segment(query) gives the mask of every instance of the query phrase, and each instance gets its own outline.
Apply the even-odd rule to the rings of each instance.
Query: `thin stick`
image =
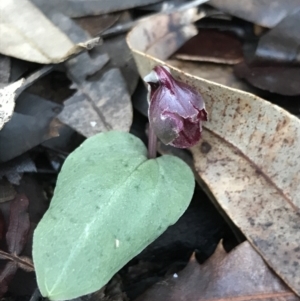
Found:
[[[153,159],[156,158],[157,148],[157,137],[151,125],[149,125],[148,142],[148,157],[149,159]]]

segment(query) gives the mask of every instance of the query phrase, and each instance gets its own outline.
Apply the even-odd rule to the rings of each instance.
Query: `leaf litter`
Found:
[[[40,0],[24,1],[25,12],[34,14],[48,26],[42,28],[58,35],[57,43],[46,44],[47,53],[63,42],[57,56],[40,56],[35,47],[28,49],[26,60],[32,60],[33,56],[50,65],[42,68],[31,63],[6,56],[0,56],[0,71],[1,88],[6,87],[22,77],[27,79],[11,98],[13,104],[18,96],[16,108],[12,108],[8,119],[0,133],[11,129],[6,136],[8,143],[0,143],[2,160],[7,162],[0,164],[1,190],[0,199],[5,200],[4,205],[23,189],[22,183],[29,177],[36,180],[28,191],[34,191],[36,186],[43,185],[41,196],[35,199],[51,199],[57,174],[64,159],[86,137],[112,129],[130,130],[133,116],[131,104],[131,97],[138,83],[138,74],[131,53],[125,45],[125,32],[135,25],[135,30],[140,30],[138,50],[144,52],[140,47],[146,43],[149,61],[141,64],[144,59],[134,51],[140,75],[144,75],[154,64],[163,63],[150,57],[165,59],[176,77],[196,86],[206,99],[210,119],[199,145],[192,149],[199,182],[224,216],[224,211],[241,230],[274,270],[296,291],[292,278],[297,272],[297,230],[290,230],[297,225],[297,218],[284,202],[284,198],[295,200],[297,178],[289,174],[292,165],[296,171],[296,153],[292,151],[297,141],[296,119],[270,104],[263,105],[260,99],[236,90],[242,90],[271,99],[280,99],[280,103],[290,103],[293,98],[277,95],[268,91],[289,95],[298,95],[297,86],[291,88],[290,74],[297,71],[297,37],[294,33],[295,1],[289,1],[283,6],[277,2],[271,7],[262,1],[242,7],[237,1],[220,3],[214,0],[209,2],[223,12],[207,6],[201,6],[198,11],[193,9],[193,5],[199,5],[201,1],[187,3],[190,8],[179,12],[182,1],[164,2],[140,9],[134,9],[117,14],[98,16],[102,4],[98,1],[80,1],[52,2]],[[199,32],[212,32],[212,28],[220,34],[230,31],[237,39],[239,45],[252,44],[254,50],[249,62],[245,48],[243,56],[240,49],[232,56],[230,51],[215,53],[206,45],[200,42],[200,63],[169,59],[183,44],[189,60],[194,58],[190,56],[192,38]],[[155,264],[155,260],[149,263],[149,276],[134,285],[128,276],[133,269],[124,268],[116,279],[93,296],[101,300],[127,300],[125,291],[133,298],[139,295],[147,287],[161,279],[170,261],[164,260],[164,270],[157,276],[152,268]],[[30,104],[30,98],[36,98],[45,106],[47,99],[55,108],[61,108],[64,102],[64,110],[60,114],[65,124],[57,124],[59,109],[51,115],[53,119],[43,120],[40,115],[27,114],[31,109],[17,103],[25,97]],[[8,253],[4,257],[9,260],[1,273],[0,288],[16,294],[16,286],[11,285],[25,275],[16,273],[15,280],[10,282],[18,267]],[[175,236],[180,232],[190,251],[201,248],[201,253],[207,251],[207,245],[200,247],[202,240],[208,240],[211,248],[214,242],[201,236],[197,230],[193,230],[198,239],[197,244],[191,244],[192,237],[183,234],[191,228],[187,220],[181,227],[174,225]],[[159,242],[154,242],[152,247],[138,258],[147,260],[171,247],[167,256],[181,250],[180,242],[176,241],[175,247],[165,239],[163,248],[159,249]],[[269,285],[279,288],[280,297],[284,300],[299,300],[273,273]],[[140,20],[147,12],[168,11],[170,20],[160,15],[161,26],[153,26],[157,17],[149,15],[147,22],[142,24]],[[36,46],[45,39],[34,38],[34,22],[21,29]],[[189,153],[159,146],[161,152],[170,152],[183,158],[193,166]],[[113,2],[105,8],[116,12],[126,6],[135,5],[133,1]],[[136,134],[144,136],[144,129],[136,120],[144,118],[135,113],[133,127]],[[135,105],[145,112],[146,93],[136,96]],[[244,65],[249,69],[243,76],[249,83],[234,76],[239,68]],[[248,137],[244,125],[250,125],[254,132],[251,143],[242,142]],[[58,97],[49,89],[51,81],[59,82],[59,77],[67,75],[70,81],[66,78],[54,88]],[[240,265],[227,273],[239,271],[238,282],[242,268],[250,270],[243,260]],[[191,291],[199,285],[187,278],[185,285]],[[208,215],[204,213],[201,231],[212,233],[206,230]],[[257,23],[247,23],[231,17],[228,13]],[[17,36],[11,35],[4,40],[15,44]],[[101,32],[105,39],[100,47],[98,38],[94,39]],[[180,273],[176,269],[172,274],[172,280],[179,279]],[[12,56],[20,57],[16,48],[9,48]],[[229,257],[218,246],[219,258]],[[39,211],[34,223],[38,222],[44,211],[45,207]],[[76,50],[71,48],[86,41],[91,41]],[[6,23],[18,12],[19,6],[9,18],[4,19]],[[265,268],[264,261],[260,260],[255,266]],[[282,189],[283,195],[273,189],[276,185]],[[199,270],[199,263],[193,262],[194,271]],[[213,36],[208,35],[207,41],[213,45]],[[26,116],[27,132],[21,120]],[[218,230],[217,239],[226,234]],[[116,22],[114,29],[103,31]],[[167,287],[166,295],[170,294],[173,287]],[[31,253],[31,246],[27,246],[26,255]],[[5,11],[14,4],[8,1]],[[144,28],[144,24],[151,23],[151,28]],[[67,44],[72,51],[66,55]],[[259,25],[274,28],[269,31]],[[194,76],[204,78],[199,83]],[[247,248],[258,256],[249,244]],[[238,229],[228,222],[237,234]],[[261,114],[260,121],[252,121]],[[283,264],[288,272],[283,275]],[[84,16],[93,16],[80,19],[71,19]],[[38,200],[32,206],[39,208]],[[235,89],[225,89],[222,85],[228,86]],[[259,147],[255,142],[262,139]],[[246,277],[254,273],[245,272]],[[15,27],[9,28],[4,30],[12,31]],[[34,77],[27,77],[34,71]],[[60,132],[62,137],[54,137]],[[264,175],[270,176],[269,182]],[[183,272],[191,266],[192,261]],[[295,72],[294,81],[298,78]],[[277,215],[273,212],[284,212]],[[256,74],[250,78],[251,72]]]

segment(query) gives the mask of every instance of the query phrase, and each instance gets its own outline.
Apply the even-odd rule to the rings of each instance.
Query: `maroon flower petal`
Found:
[[[179,136],[170,143],[171,145],[176,147],[179,148],[187,148],[191,147],[197,143],[200,140],[201,136],[200,122],[194,123],[187,119],[185,120],[184,121],[183,129],[179,134]]]
[[[179,148],[187,148],[193,146],[200,140],[202,128],[201,121],[207,121],[207,114],[202,96],[198,92],[188,85],[173,78],[168,68],[160,66],[156,66],[150,74],[143,79],[149,84],[149,112],[148,112],[150,124],[153,128],[157,136],[163,143],[172,145]]]

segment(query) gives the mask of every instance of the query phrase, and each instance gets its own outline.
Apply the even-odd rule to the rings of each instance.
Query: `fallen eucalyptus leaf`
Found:
[[[300,88],[299,84],[300,78],[300,66],[276,65],[272,64],[268,66],[269,65],[257,66],[253,65],[253,66],[243,62],[234,66],[234,72],[237,77],[244,79],[255,87],[275,93],[291,96],[296,95],[300,95]]]
[[[251,0],[246,3],[242,1],[236,0],[210,0],[209,4],[223,11],[232,15],[249,21],[266,27],[274,27],[284,18],[296,9],[299,8],[299,0],[288,0],[283,2],[279,0],[274,0],[270,2],[265,0]]]
[[[87,79],[86,77],[95,73],[99,70],[108,62],[109,58],[107,54],[98,55],[91,59],[89,52],[84,52],[72,58],[71,58],[64,63],[67,68],[67,73],[72,75],[73,78],[76,78],[76,82]],[[45,14],[52,23],[56,26],[75,44],[77,44],[83,41],[90,40],[93,38],[84,30],[73,20],[63,14],[55,8],[49,9],[46,4],[45,6],[40,6],[41,11]]]
[[[82,43],[75,44],[63,33],[47,19],[43,13],[33,4],[28,0],[17,1],[12,0],[0,1],[0,11],[1,17],[0,30],[1,34],[0,53],[10,56],[29,61],[45,64],[62,62],[71,56],[85,50],[89,50],[99,43],[101,39],[98,38]]]
[[[174,77],[190,85],[201,93],[204,99],[210,120],[203,127],[203,137],[199,144],[191,149],[195,162],[195,167],[200,177],[199,182],[208,194],[227,214],[242,231],[254,247],[274,270],[296,293],[300,295],[299,267],[300,263],[299,200],[300,162],[299,150],[300,146],[300,123],[299,119],[280,108],[254,95],[230,88],[184,72],[167,64],[158,58],[146,54],[147,48],[163,37],[174,24],[174,16],[161,15],[141,23],[129,33],[127,40],[136,61],[140,74],[143,78],[157,65],[168,65]]]
[[[120,72],[118,69],[111,69],[104,74],[101,80],[95,82],[85,81],[78,83],[76,86],[78,90],[73,96],[64,102],[65,106],[63,110],[58,117],[60,121],[70,126],[84,136],[89,137],[97,133],[113,129],[123,131],[129,131],[132,121],[132,106],[130,97],[128,93],[126,85]]]
[[[195,301],[216,300],[228,301],[232,300],[247,301],[247,300],[256,301],[260,300],[265,301],[277,300],[286,301],[299,301],[300,299],[281,281],[265,263],[259,255],[247,241],[246,241],[227,254],[220,242],[215,252],[205,263],[200,265],[193,254],[190,261],[184,270],[167,278],[153,286],[135,301],[179,301],[184,300]]]
[[[20,255],[25,246],[26,242],[27,242],[30,225],[28,210],[29,202],[28,198],[24,195],[18,194],[14,200],[10,204],[10,214],[9,223],[6,235],[6,241],[8,246],[8,250],[10,254],[16,255]]]
[[[191,25],[180,26],[179,28],[175,28],[169,33],[168,33],[147,49],[147,54],[151,55],[155,54],[159,56],[162,60],[164,60],[170,57],[176,50],[182,46],[193,37],[197,35],[197,30],[195,26],[191,24]]]
[[[0,130],[3,128],[4,124],[8,122],[11,118],[12,117],[15,105],[16,91],[22,86],[24,82],[24,79],[20,79],[20,80],[14,83],[8,85],[1,89],[0,90]]]
[[[6,177],[10,183],[17,185],[19,185],[24,172],[33,173],[37,172],[36,166],[35,165],[31,158],[26,153],[22,155],[7,162],[1,164],[0,167],[0,180],[4,177]]]
[[[199,29],[198,33],[193,37],[186,42],[183,46],[178,49],[174,55],[177,59],[196,61],[212,62],[226,64],[234,64],[238,63],[243,60],[243,56],[242,45],[241,41],[235,36],[229,32],[220,31],[215,29]]]
[[[61,171],[49,209],[45,214],[34,233],[33,248],[33,257],[39,288],[43,296],[53,300],[61,300],[74,298],[97,290],[107,283],[114,274],[131,259],[139,253],[150,243],[165,231],[167,227],[175,223],[187,207],[192,197],[194,185],[193,175],[189,167],[181,160],[172,156],[163,156],[156,159],[148,160],[146,156],[147,151],[143,143],[130,133],[112,132],[98,134],[88,139],[66,159]]]
[[[109,56],[106,54],[102,54],[98,55],[94,58],[91,58],[88,53],[82,53],[76,57],[69,60],[65,63],[66,67],[69,68],[67,72],[70,78],[76,80],[76,82],[80,82],[85,80],[88,76],[90,76],[94,74],[98,71],[103,68],[105,64],[109,61]]]
[[[110,14],[97,16],[93,16],[77,18],[73,20],[75,22],[92,36],[96,36],[100,34],[115,24],[119,19],[121,14],[115,13],[114,14]]]
[[[11,261],[9,262],[7,262],[3,269],[0,272],[0,297],[4,297],[2,296],[7,292],[9,284],[14,276],[18,269],[18,267],[16,263]]]
[[[61,105],[54,103],[32,94],[26,93],[22,93],[18,99],[16,104],[15,111],[10,121],[0,132],[0,162],[5,162],[14,158],[24,153],[28,150],[40,144],[51,137],[48,133],[53,133],[51,126],[52,119],[61,111]]]
[[[128,9],[155,3],[162,1],[160,0],[125,0],[121,1],[117,0],[104,0],[100,1],[96,0],[87,0],[83,1],[65,0],[64,1],[58,0],[50,0],[52,1],[44,0],[32,0],[33,3],[39,7],[43,7],[49,10],[56,9],[62,13],[68,16],[73,18],[87,16],[99,15]]]
[[[119,68],[127,85],[128,91],[131,96],[135,90],[139,77],[134,60],[126,42],[126,36],[124,35],[120,35],[106,39],[102,46],[97,48],[93,53],[97,52],[97,55],[102,54],[108,53],[110,57],[109,63],[105,66],[106,70],[113,68]],[[92,77],[92,80],[99,80],[102,74],[96,75]],[[128,17],[127,14],[122,18],[126,20],[130,18]]]
[[[259,59],[270,60],[274,62],[289,63],[300,63],[300,37],[298,29],[298,26],[300,22],[300,9],[298,6],[298,11],[292,12],[281,21],[276,27],[272,29],[260,38],[255,54]]]
[[[28,257],[19,256],[23,250],[27,241],[29,232],[30,226],[29,216],[27,211],[29,203],[29,201],[25,195],[18,194],[14,200],[10,202],[10,213],[8,226],[6,236],[6,241],[8,248],[8,253],[0,250],[0,259],[9,260],[9,262],[5,265],[4,269],[0,273],[0,297],[8,290],[8,285],[11,281],[17,271],[18,268],[21,268],[29,272],[34,270],[32,262]]]

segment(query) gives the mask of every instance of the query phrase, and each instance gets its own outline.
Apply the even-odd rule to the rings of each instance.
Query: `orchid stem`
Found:
[[[157,137],[153,129],[149,123],[148,143],[148,157],[149,159],[153,159],[156,158],[157,148]]]

